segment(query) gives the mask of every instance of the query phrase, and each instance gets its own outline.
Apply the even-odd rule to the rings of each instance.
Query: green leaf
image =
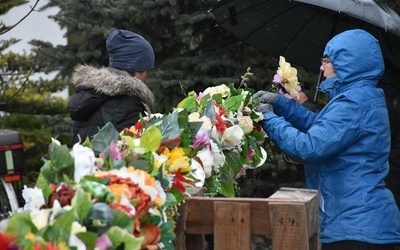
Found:
[[[179,108],[183,108],[189,111],[190,112],[195,112],[196,110],[196,97],[194,96],[189,96],[184,99],[179,103],[178,103],[177,107]]]
[[[141,245],[144,241],[144,237],[140,237],[136,238],[133,234],[126,231],[118,227],[114,226],[107,231],[107,234],[112,243],[112,249],[116,249],[120,246],[123,245],[124,249],[135,250],[139,250],[141,249]]]
[[[91,250],[95,249],[96,244],[98,237],[99,236],[95,233],[89,231],[85,232],[82,232],[75,235],[85,244],[86,248],[86,249]]]
[[[156,126],[151,126],[151,127],[145,130],[141,137],[140,142],[140,146],[144,148],[146,151],[144,152],[149,152],[149,151],[153,152],[157,150],[161,144],[162,133],[161,132]]]
[[[44,163],[44,165],[40,168],[40,172],[45,180],[49,183],[54,183],[55,181],[55,176],[52,170],[51,165],[51,161],[49,160]]]
[[[235,197],[234,185],[232,183],[220,181],[222,182],[220,183],[222,187],[219,191],[219,193],[226,197]]]
[[[113,220],[112,226],[117,226],[128,231],[129,232],[133,232],[134,228],[134,224],[131,218],[124,213],[116,210],[113,210],[114,214],[114,222]]]
[[[75,212],[74,208],[62,214],[54,221],[53,225],[49,227],[49,230],[48,230],[46,235],[44,236],[46,240],[48,240],[52,242],[62,242],[60,241],[68,242],[69,240],[70,234],[65,232],[71,232],[72,224],[75,218],[74,214]]]
[[[166,250],[174,250],[173,240],[174,240],[176,236],[174,232],[173,234],[174,223],[173,221],[169,221],[167,222],[162,224],[160,227],[162,231],[162,236],[161,241],[164,245]]]
[[[236,95],[238,96],[234,96],[228,97],[222,105],[224,109],[228,111],[235,112],[240,108],[242,102],[243,96],[241,95]]]
[[[172,139],[176,138],[180,136],[180,129],[178,119],[178,112],[174,112],[171,114],[163,117],[163,121],[161,125],[160,124],[160,129],[162,133],[162,141],[169,140],[167,139]]]
[[[216,121],[215,116],[215,112],[214,101],[211,99],[210,98],[207,102],[206,107],[204,111],[203,116],[204,116],[208,117],[211,121],[215,122]]]
[[[108,122],[105,126],[101,128],[99,132],[94,136],[92,140],[93,150],[96,153],[100,153],[104,151],[111,143],[111,141],[117,142],[119,138],[119,133],[111,122]]]
[[[48,204],[48,200],[50,195],[53,191],[50,187],[48,182],[42,173],[39,173],[35,186],[40,189],[41,189],[46,202],[46,204]]]
[[[230,151],[228,151],[224,153],[225,157],[225,165],[223,166],[226,166],[229,172],[229,176],[234,178],[242,167],[242,165],[243,165],[241,156],[238,153]]]
[[[63,175],[66,174],[68,177],[73,178],[74,172],[74,160],[70,153],[70,152],[69,148],[65,145],[60,145],[53,140],[51,153],[50,157],[51,165],[51,171],[53,171],[56,176],[54,183],[57,184],[63,179]]]
[[[76,216],[80,223],[82,223],[89,213],[90,210],[92,206],[91,195],[80,188],[78,188],[71,202],[71,206],[75,207]]]
[[[32,232],[32,233],[36,234],[38,230],[37,230],[36,226],[32,223],[31,218],[29,212],[19,212],[14,215],[9,219],[9,223],[5,233],[9,235],[16,235],[19,237],[25,237],[28,233]]]

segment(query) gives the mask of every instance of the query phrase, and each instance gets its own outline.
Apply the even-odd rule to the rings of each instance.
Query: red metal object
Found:
[[[12,173],[4,175],[3,180],[4,178],[4,181],[8,183],[13,182],[17,182],[21,180],[21,178],[20,174],[16,173]]]

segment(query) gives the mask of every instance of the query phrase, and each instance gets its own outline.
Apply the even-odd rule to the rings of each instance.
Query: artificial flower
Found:
[[[210,94],[212,97],[212,95],[221,94],[223,98],[231,94],[230,89],[230,88],[224,84],[222,84],[218,86],[210,87],[206,88],[203,92],[204,95]]]
[[[224,149],[231,150],[237,148],[235,149],[239,149],[244,133],[242,129],[238,125],[234,125],[234,126],[227,128],[225,132],[222,136],[222,144]]]
[[[48,247],[61,250],[94,248],[101,250],[110,249],[172,249],[177,208],[189,193],[190,188],[205,188],[206,194],[212,196],[217,195],[234,196],[234,179],[245,173],[247,169],[261,166],[265,162],[266,154],[261,145],[265,137],[263,130],[256,124],[261,115],[255,111],[250,89],[237,89],[231,84],[210,87],[198,94],[193,91],[169,114],[145,114],[135,125],[118,132],[111,123],[107,123],[94,138],[74,145],[71,152],[67,146],[53,139],[51,145],[51,160],[47,161],[41,171],[35,187],[31,189],[25,188],[23,194],[27,204],[25,213],[17,213],[11,217],[7,232],[15,236],[15,244],[24,241],[56,244]],[[246,74],[243,79],[244,85],[250,80]],[[19,235],[18,225],[22,227],[23,235]]]
[[[297,73],[297,69],[292,67],[290,63],[287,63],[284,57],[280,56],[279,59],[279,66],[275,76],[273,82],[281,84],[288,93],[294,96],[298,99],[300,98],[300,95],[298,91],[300,90],[300,86],[298,82]]]
[[[86,175],[90,175],[94,172],[95,168],[94,161],[95,163],[95,155],[92,149],[89,148],[81,145],[77,142],[72,148],[71,154],[74,159],[74,164],[75,168],[74,173],[74,181],[79,182],[82,177]]]
[[[42,190],[36,187],[32,188],[30,188],[25,185],[22,191],[22,197],[23,197],[25,201],[24,210],[27,211],[32,211],[37,210],[44,205],[45,205],[45,198],[44,198]]]

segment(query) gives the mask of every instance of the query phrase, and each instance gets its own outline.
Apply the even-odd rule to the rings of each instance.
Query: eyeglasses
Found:
[[[330,59],[326,57],[322,57],[324,58],[321,58],[321,65],[324,66],[329,63],[331,63]]]

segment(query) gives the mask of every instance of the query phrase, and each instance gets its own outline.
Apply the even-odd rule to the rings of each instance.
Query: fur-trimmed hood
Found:
[[[155,98],[151,90],[142,81],[135,77],[126,76],[124,72],[113,68],[108,68],[104,67],[98,68],[86,65],[79,65],[74,68],[74,71],[72,77],[72,85],[77,89],[81,89],[94,91],[95,93],[110,96],[123,96],[121,95],[135,96],[139,97],[150,109],[153,109]]]

